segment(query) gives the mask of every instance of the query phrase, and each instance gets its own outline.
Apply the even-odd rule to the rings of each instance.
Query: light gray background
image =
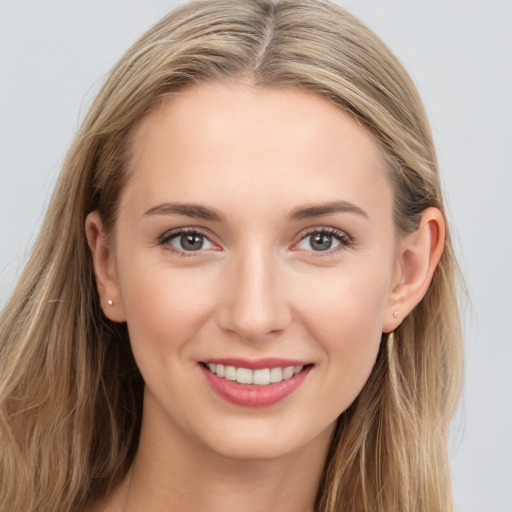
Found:
[[[501,0],[457,1],[356,0],[339,2],[372,27],[402,60],[420,89],[432,123],[457,247],[471,296],[472,309],[466,308],[467,375],[462,406],[454,424],[452,446],[456,504],[460,512],[512,512],[512,339],[510,325],[512,314],[512,1]],[[179,2],[175,1],[83,0],[4,0],[0,2],[0,307],[5,303],[33,241],[65,153],[82,116],[110,67],[142,32]]]

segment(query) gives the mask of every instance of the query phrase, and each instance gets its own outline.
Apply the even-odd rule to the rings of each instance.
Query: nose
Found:
[[[280,333],[286,329],[291,322],[292,317],[285,290],[282,285],[282,273],[279,268],[279,263],[276,258],[262,250],[248,250],[229,266],[229,271],[224,277],[224,281],[216,314],[218,324],[223,330],[248,341],[258,341],[267,339]]]

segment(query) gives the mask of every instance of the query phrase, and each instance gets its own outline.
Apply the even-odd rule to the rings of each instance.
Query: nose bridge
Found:
[[[261,244],[257,245],[253,244],[239,253],[231,263],[225,297],[219,312],[221,328],[237,334],[241,337],[248,340],[257,340],[284,330],[289,323],[291,317],[286,298],[281,287],[279,264],[272,249]]]

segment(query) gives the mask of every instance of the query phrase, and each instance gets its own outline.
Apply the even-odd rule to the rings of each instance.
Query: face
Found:
[[[149,115],[134,132],[128,183],[121,195],[112,258],[117,290],[116,319],[126,319],[135,358],[146,383],[144,418],[204,449],[232,458],[268,458],[284,456],[330,436],[337,417],[355,400],[371,373],[386,323],[391,315],[390,296],[398,280],[397,243],[392,220],[392,191],[387,181],[379,148],[369,134],[348,114],[316,96],[301,91],[259,89],[243,84],[205,84],[182,91]]]

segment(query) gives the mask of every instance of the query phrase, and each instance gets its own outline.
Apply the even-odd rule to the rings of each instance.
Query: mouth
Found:
[[[264,407],[276,404],[288,396],[302,385],[313,364],[298,361],[270,360],[255,362],[228,360],[221,361],[210,361],[200,362],[199,366],[204,374],[209,385],[221,398],[239,406],[250,407]]]
[[[210,372],[218,377],[231,381],[235,381],[241,384],[262,386],[266,386],[288,380],[302,371],[306,365],[289,366],[281,367],[270,367],[257,369],[253,369],[229,365],[210,363],[203,363]]]

